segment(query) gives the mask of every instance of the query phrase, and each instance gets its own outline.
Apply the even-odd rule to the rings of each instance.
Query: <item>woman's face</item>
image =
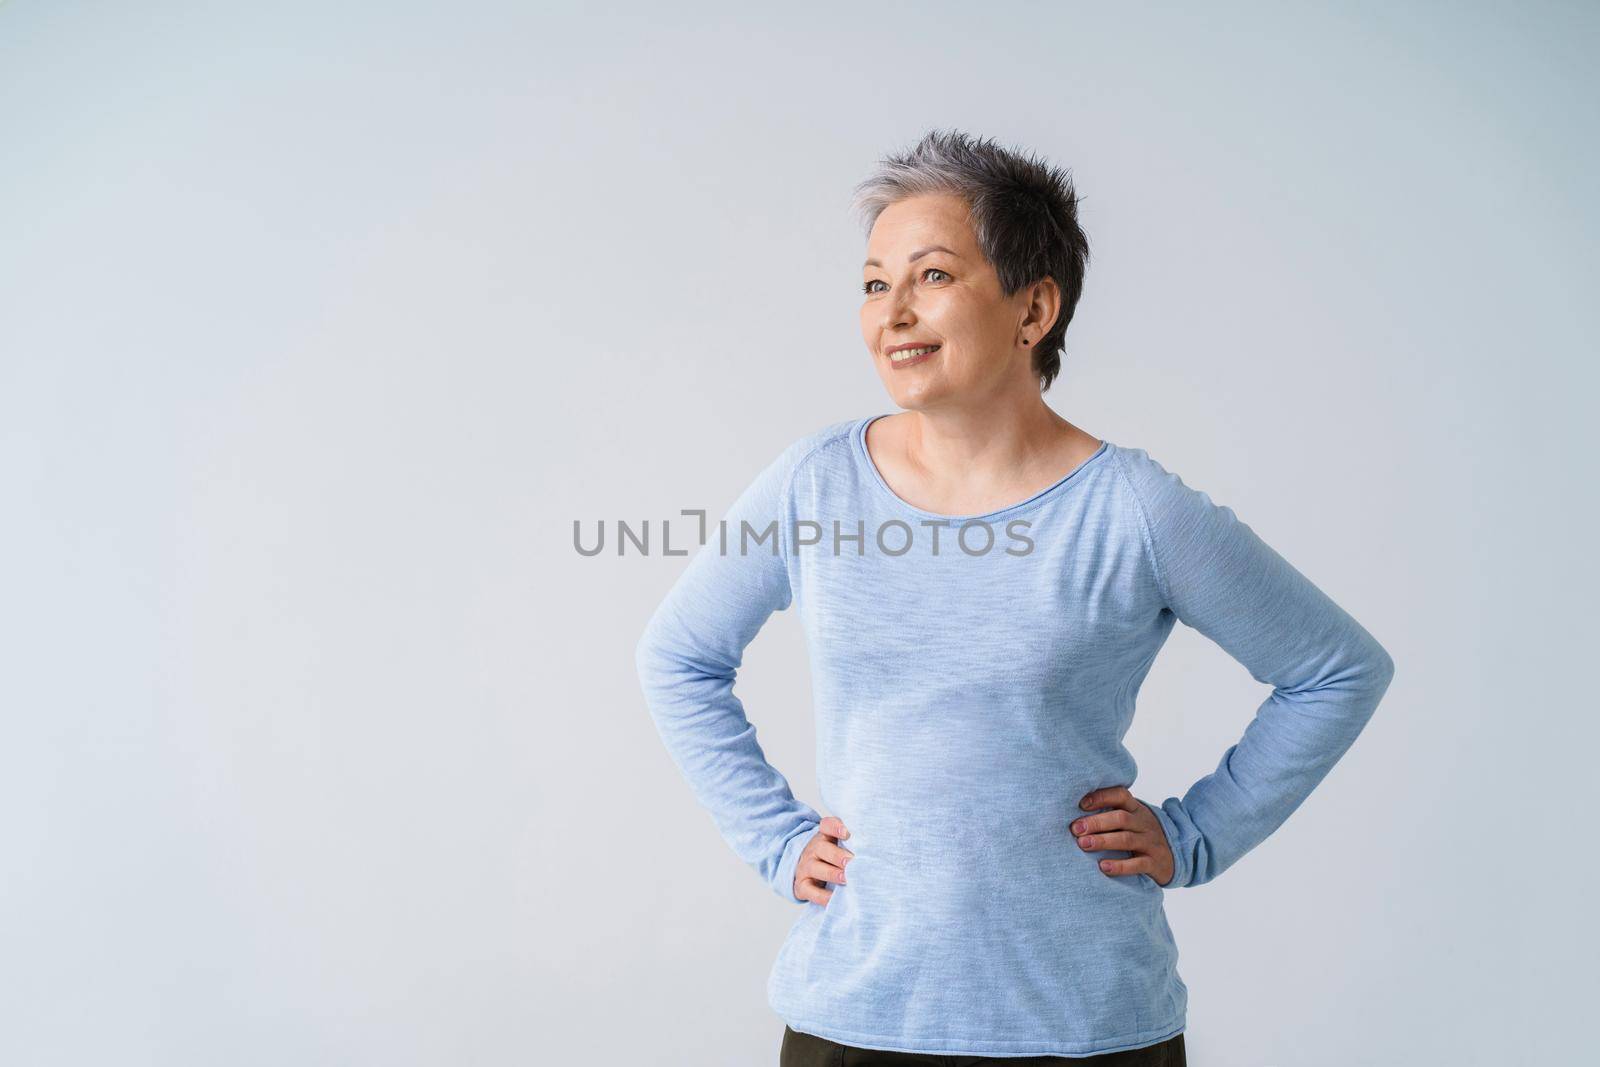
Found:
[[[884,385],[897,406],[910,410],[979,404],[1036,380],[1031,369],[1031,349],[1022,344],[1024,322],[1029,321],[1030,288],[1004,298],[997,274],[980,253],[969,223],[967,202],[953,195],[921,195],[893,203],[878,216],[869,237],[863,275],[862,333]],[[896,364],[889,349],[909,343],[938,346],[933,352]],[[1037,323],[1027,335],[1034,344],[1042,332]]]

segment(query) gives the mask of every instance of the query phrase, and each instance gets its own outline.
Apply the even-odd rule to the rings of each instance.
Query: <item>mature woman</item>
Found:
[[[637,648],[637,664],[654,720],[672,756],[736,853],[799,911],[768,981],[769,1003],[785,1023],[782,1064],[1022,1063],[1088,1055],[1107,1065],[1182,1064],[1187,995],[1163,906],[1164,891],[1210,882],[1281,825],[1351,745],[1389,686],[1393,661],[1373,636],[1239,520],[1144,452],[1099,438],[1057,416],[1041,396],[1059,372],[1064,334],[1082,290],[1088,248],[1068,175],[985,141],[936,130],[859,187],[868,236],[860,323],[867,350],[899,412],[837,422],[794,442],[758,475],[655,612]],[[1149,805],[1131,793],[1137,764],[1123,743],[1143,678],[1178,620],[1207,635],[1272,689],[1239,741],[1184,796]],[[797,602],[812,656],[820,794],[831,817],[799,801],[765,756],[732,686],[743,650],[772,612]]]

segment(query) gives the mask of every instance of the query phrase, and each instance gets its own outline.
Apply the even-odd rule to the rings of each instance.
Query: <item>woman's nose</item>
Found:
[[[884,327],[886,331],[902,329],[914,323],[915,315],[908,298],[891,296],[884,320]]]

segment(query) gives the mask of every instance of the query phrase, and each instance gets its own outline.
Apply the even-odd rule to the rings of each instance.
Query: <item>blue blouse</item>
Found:
[[[1278,827],[1304,800],[1361,732],[1392,680],[1393,660],[1371,634],[1237,518],[1139,449],[1107,442],[1062,480],[1015,505],[981,516],[946,517],[911,506],[887,487],[864,446],[871,417],[836,423],[793,443],[762,471],[710,533],[652,616],[637,646],[636,664],[652,718],[671,756],[733,850],[798,911],[769,977],[768,1003],[790,1027],[850,1045],[921,1053],[995,1056],[1090,1055],[1156,1044],[1184,1029],[1187,995],[1163,906],[1164,891],[1210,882]],[[1165,887],[1146,874],[1108,876],[1097,862],[1131,852],[1080,849],[1069,827],[1091,789],[1134,784],[1137,763],[1123,744],[1142,682],[1177,620],[1207,635],[1272,689],[1237,743],[1183,795],[1150,805],[1171,845],[1177,869]],[[823,906],[793,896],[796,860],[822,818],[766,759],[733,686],[743,651],[771,614],[796,604],[808,643],[815,704],[820,801],[850,829],[847,879]]]

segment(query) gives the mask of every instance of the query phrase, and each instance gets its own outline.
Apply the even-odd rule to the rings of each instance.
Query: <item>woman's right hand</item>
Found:
[[[797,863],[793,891],[797,899],[825,905],[831,900],[832,892],[827,883],[845,884],[845,866],[854,854],[839,845],[839,840],[849,836],[849,831],[837,817],[829,816],[822,819],[817,830],[806,844]]]

